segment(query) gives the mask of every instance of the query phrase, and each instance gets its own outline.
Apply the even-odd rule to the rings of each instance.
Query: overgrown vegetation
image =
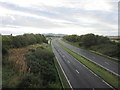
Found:
[[[43,35],[39,34],[23,34],[25,35],[15,36],[4,36],[2,37],[3,43],[2,51],[3,53],[2,64],[3,68],[2,72],[3,71],[2,75],[3,77],[3,88],[56,88],[60,89],[62,88],[57,71],[55,67],[54,61],[54,57],[55,58],[50,45],[46,44],[47,42],[46,38]]]
[[[2,80],[2,87],[4,88],[8,88],[12,87],[10,88],[15,88],[20,82],[23,77],[27,72],[28,67],[27,66],[26,62],[25,61],[25,57],[22,55],[20,55],[26,53],[26,49],[22,49],[24,48],[20,49],[10,49],[8,52],[10,53],[6,55],[3,55],[2,60],[2,77],[3,75]]]
[[[103,54],[114,58],[118,58],[119,60],[120,56],[119,53],[120,55],[120,50],[118,50],[120,47],[120,43],[117,43],[110,40],[109,38],[102,36],[91,34],[87,34],[85,35],[80,35],[82,36],[74,35],[64,36],[63,38],[68,41],[70,42],[77,43],[79,46],[80,47],[86,48],[87,49],[96,51]]]
[[[56,69],[54,63],[54,54],[50,51],[45,48],[38,47],[36,50],[31,53],[27,54],[26,55],[27,59],[25,60],[27,60],[27,64],[29,68],[29,74],[26,74],[28,75],[24,77],[22,81],[19,85],[18,87],[31,88],[31,87],[34,88],[60,88],[61,86],[61,84],[60,84]]]

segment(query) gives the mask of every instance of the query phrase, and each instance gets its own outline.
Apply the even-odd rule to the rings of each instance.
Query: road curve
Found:
[[[61,44],[62,44],[71,50],[75,52],[81,56],[82,56],[87,59],[91,61],[104,68],[114,74],[118,76],[120,76],[120,70],[118,68],[120,65],[120,64],[117,63],[108,59],[98,55],[94,54],[82,49],[78,48],[67,43],[62,41],[61,39],[58,39]]]
[[[72,56],[67,52],[60,47],[55,41],[55,38],[52,42],[52,48],[54,53],[57,58],[57,59],[65,73],[73,89],[84,88],[91,88],[92,90],[96,88],[105,88],[103,89],[108,88],[110,90],[112,90],[111,86],[108,84],[94,73],[86,67]]]

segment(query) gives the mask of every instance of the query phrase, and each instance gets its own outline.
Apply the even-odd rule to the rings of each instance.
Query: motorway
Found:
[[[117,70],[119,70],[118,67],[119,66],[120,66],[118,63],[111,60],[107,60],[109,59],[103,57],[96,54],[91,53],[85,50],[78,48],[67,43],[62,41],[61,39],[58,39],[59,42],[71,50],[75,52],[81,56],[82,56],[87,59],[102,67],[114,74],[118,76],[120,76],[120,71]]]
[[[53,40],[52,41],[52,48],[55,55],[57,59],[57,60],[61,67],[64,72],[64,73],[66,76],[67,80],[69,83],[72,89],[81,88],[91,88],[93,90],[97,88],[108,88],[110,90],[114,89],[107,83],[93,72],[90,70],[85,66],[77,60],[67,52],[63,49],[56,43],[55,39]]]

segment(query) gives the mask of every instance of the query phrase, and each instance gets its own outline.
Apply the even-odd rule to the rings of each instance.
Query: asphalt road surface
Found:
[[[55,38],[52,42],[52,46],[53,50],[54,53],[57,58],[58,62],[62,68],[64,72],[65,76],[66,74],[67,79],[70,84],[71,88],[75,89],[78,88],[76,89],[81,88],[91,88],[93,90],[97,88],[105,88],[103,89],[107,88],[108,90],[112,90],[112,87],[107,83],[99,77],[85,66],[77,60],[67,52],[60,47],[55,41]]]
[[[78,48],[67,43],[62,41],[61,39],[58,39],[59,42],[71,50],[75,52],[81,56],[82,56],[87,59],[91,61],[104,68],[116,75],[120,76],[120,70],[118,68],[120,65],[119,63],[118,65],[118,63],[103,57],[89,52],[85,50]]]

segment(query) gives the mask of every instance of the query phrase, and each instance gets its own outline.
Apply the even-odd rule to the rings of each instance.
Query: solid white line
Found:
[[[71,89],[73,90],[72,86],[71,86],[70,82],[67,77],[60,63],[59,62],[58,58],[55,56],[59,64],[59,66],[60,66],[63,73],[65,77],[68,82],[68,84],[69,84]]]
[[[112,86],[107,83],[107,82],[102,79],[102,83],[103,82],[109,86],[109,87],[114,88]]]
[[[73,90],[73,89],[70,82],[67,77],[59,61],[57,57],[55,56],[61,69],[69,85],[72,90]],[[54,50],[53,51],[55,54]]]
[[[97,77],[98,77],[93,71],[89,70],[91,73]]]
[[[79,71],[77,70],[76,71],[79,75]]]

